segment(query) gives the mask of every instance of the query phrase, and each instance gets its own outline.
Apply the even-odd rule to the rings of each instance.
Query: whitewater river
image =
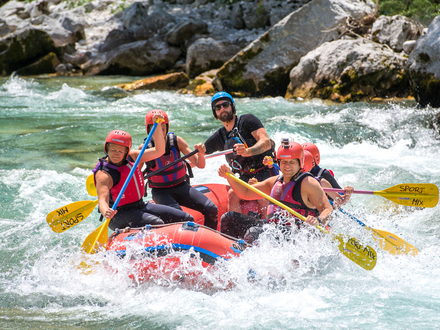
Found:
[[[440,207],[428,208],[403,207],[379,196],[355,195],[344,209],[371,227],[393,233],[418,248],[418,256],[391,255],[380,249],[367,230],[348,217],[337,213],[334,228],[339,232],[344,232],[373,247],[378,253],[377,266],[371,271],[365,270],[340,254],[336,245],[325,235],[323,239],[310,241],[298,235],[296,245],[263,238],[259,247],[246,250],[241,257],[224,264],[216,277],[234,281],[235,287],[225,291],[221,280],[210,290],[188,289],[166,280],[138,285],[124,276],[124,263],[120,263],[118,273],[109,273],[101,254],[86,257],[79,248],[87,235],[100,225],[97,212],[66,232],[57,235],[47,224],[46,217],[49,212],[73,202],[94,199],[87,193],[85,182],[98,157],[102,157],[105,137],[113,128],[130,132],[136,146],[146,137],[144,119],[146,112],[157,107],[168,112],[172,130],[193,145],[206,140],[221,124],[212,117],[209,97],[197,97],[169,92],[149,92],[127,93],[110,86],[135,79],[126,77],[23,79],[9,76],[0,81],[0,329],[333,329],[438,329],[440,322]],[[313,141],[321,149],[321,166],[332,169],[341,186],[350,185],[359,190],[382,190],[401,183],[432,183],[440,186],[439,134],[428,125],[436,109],[417,109],[414,103],[379,105],[361,103],[342,105],[329,105],[320,101],[294,102],[280,98],[236,99],[238,113],[252,113],[261,119],[271,138],[278,144],[283,136],[299,142]],[[195,169],[193,183],[226,183],[216,172],[224,158],[208,159],[205,170]],[[98,264],[92,269],[78,268],[82,261]],[[257,275],[249,282],[249,268]],[[300,266],[295,269],[291,259],[299,260]]]

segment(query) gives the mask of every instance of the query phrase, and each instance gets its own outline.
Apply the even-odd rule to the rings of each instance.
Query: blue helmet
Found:
[[[214,104],[219,100],[225,99],[230,101],[231,103],[232,108],[234,115],[235,113],[235,104],[234,100],[230,94],[226,92],[220,91],[222,92],[217,92],[216,95],[215,93],[211,99],[211,106],[214,117],[217,118],[216,113],[214,108]]]

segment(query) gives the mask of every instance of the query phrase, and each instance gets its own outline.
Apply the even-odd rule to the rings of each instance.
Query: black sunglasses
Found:
[[[224,103],[216,104],[214,107],[215,110],[217,111],[221,109],[223,106],[223,108],[227,108],[230,104],[230,102],[222,102]]]

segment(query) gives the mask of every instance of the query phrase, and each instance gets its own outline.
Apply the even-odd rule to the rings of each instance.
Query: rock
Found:
[[[81,66],[87,75],[103,74],[104,75],[135,75],[135,76],[156,74],[164,71],[172,67],[179,57],[181,53],[179,49],[168,45],[167,43],[159,38],[153,38],[153,39],[134,42],[122,45],[114,49],[103,54],[100,54]]]
[[[38,75],[43,74],[54,73],[56,72],[55,68],[60,64],[60,62],[56,54],[51,52],[36,62],[24,67],[17,70],[17,74],[21,76]]]
[[[185,73],[179,72],[181,73],[174,73],[138,80],[132,83],[119,85],[115,86],[127,90],[131,91],[135,90],[149,90],[153,89],[164,90],[177,90],[183,88],[187,86],[189,82],[189,77]]]
[[[287,16],[268,31],[254,41],[222,66],[218,72],[215,81],[216,87],[224,90],[244,93],[249,96],[260,96],[265,95],[274,96],[285,95],[286,89],[289,82],[289,71],[299,62],[300,58],[324,42],[337,39],[339,35],[338,26],[346,21],[347,17],[358,19],[373,13],[374,5],[372,1],[350,0],[314,0]]]
[[[33,63],[41,58],[51,52],[57,52],[54,42],[46,32],[35,29],[25,29],[17,32],[1,39],[0,40],[0,66],[0,71],[1,75],[9,75],[13,72]]]
[[[403,50],[403,45],[405,41],[418,39],[422,34],[423,30],[423,26],[419,23],[407,17],[397,15],[392,17],[386,16],[380,16],[373,24],[371,33],[373,41],[390,46],[395,51],[399,52]]]
[[[300,62],[290,73],[290,83],[285,97],[308,99],[314,98],[329,99],[337,102],[360,101],[369,101],[374,98],[407,97],[410,93],[409,81],[404,71],[404,66],[406,62],[406,58],[392,51],[387,47],[362,38],[354,40],[339,40],[325,43],[301,58]]]
[[[226,41],[218,41],[211,38],[201,38],[194,42],[188,49],[186,59],[186,72],[189,77],[193,78],[203,72],[213,69],[219,69],[224,63],[230,59],[242,49],[240,47],[233,45]]]
[[[409,41],[405,41],[402,46],[403,49],[406,54],[410,54],[415,47],[416,43],[416,40],[407,40]]]
[[[167,31],[175,25],[175,20],[174,16],[170,15],[166,11],[159,7],[154,9],[149,15],[147,19],[145,19],[141,26],[135,30],[135,38],[138,40],[147,40],[153,37],[157,34],[165,34],[165,31],[161,30],[167,30]]]
[[[208,29],[208,25],[203,21],[191,20],[187,20],[177,25],[166,34],[166,41],[171,45],[175,46],[179,46],[184,44],[196,34],[202,34],[207,33]]]
[[[440,107],[440,42],[440,14],[431,23],[426,34],[421,36],[417,41],[414,49],[409,56],[407,64],[407,69],[409,76],[413,93],[416,100],[421,106],[431,105],[433,107]]]
[[[199,75],[184,88],[178,91],[178,93],[183,94],[193,94],[197,96],[201,96],[214,95],[216,91],[212,83],[213,79],[215,75],[218,70],[214,69],[215,70],[210,70]]]

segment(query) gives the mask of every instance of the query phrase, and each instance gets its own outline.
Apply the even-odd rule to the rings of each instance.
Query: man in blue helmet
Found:
[[[205,141],[206,150],[206,154],[210,154],[214,152],[234,148],[234,152],[225,156],[234,173],[239,173],[241,180],[247,182],[251,179],[262,181],[275,174],[267,167],[263,165],[263,160],[265,156],[270,156],[274,158],[274,144],[270,139],[261,121],[255,116],[251,114],[236,115],[235,103],[231,95],[222,91],[215,94],[211,100],[211,106],[214,117],[224,125]],[[241,213],[240,199],[231,189],[229,192],[229,211],[237,212]],[[260,206],[265,203],[263,201]]]

